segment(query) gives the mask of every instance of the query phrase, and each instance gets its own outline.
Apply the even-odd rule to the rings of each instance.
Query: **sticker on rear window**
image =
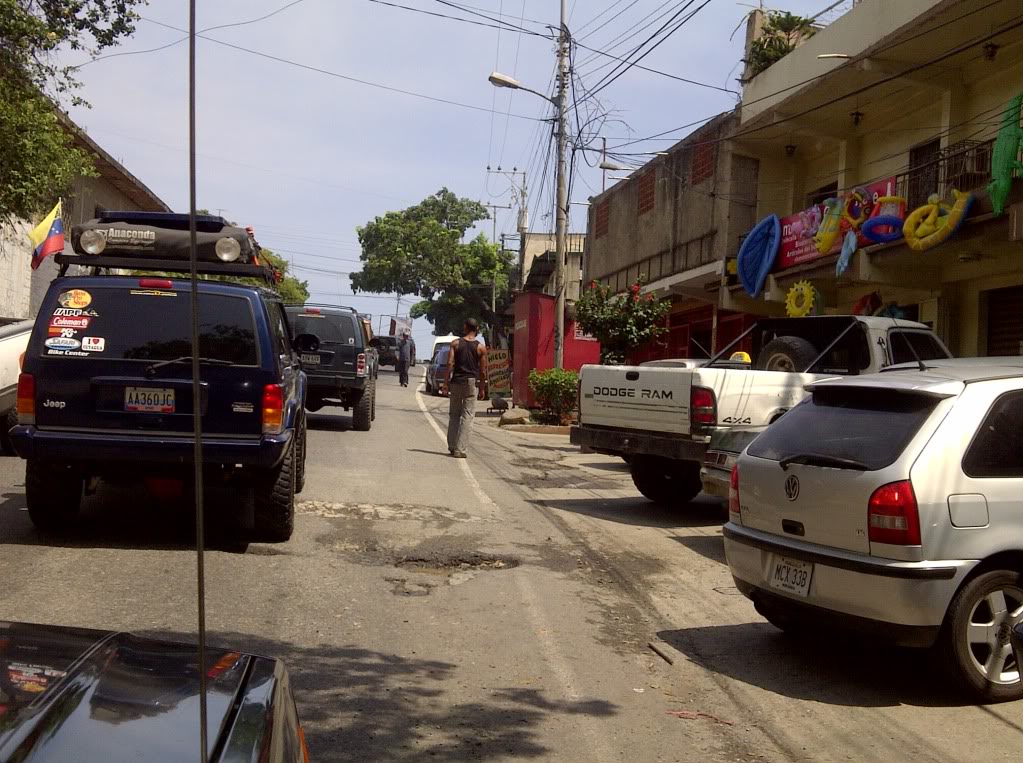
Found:
[[[84,351],[91,352],[103,352],[105,349],[105,337],[83,337],[81,346]]]
[[[139,289],[137,290],[130,290],[130,295],[157,296],[161,296],[174,297],[178,296],[177,292],[164,291],[158,290],[143,290]]]
[[[48,332],[52,335],[59,334],[62,329],[69,329],[82,330],[87,329],[91,322],[91,318],[87,316],[68,317],[60,316],[55,316],[50,319]]]
[[[45,340],[44,344],[48,349],[69,350],[76,350],[81,346],[81,342],[73,338],[61,337],[55,337]]]
[[[81,289],[72,289],[61,293],[58,297],[58,301],[61,306],[67,308],[83,309],[89,306],[92,301],[92,297],[90,293]]]

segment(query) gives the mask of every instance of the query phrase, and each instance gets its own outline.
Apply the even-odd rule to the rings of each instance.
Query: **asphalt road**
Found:
[[[308,477],[293,538],[288,544],[238,546],[227,535],[237,507],[224,498],[210,501],[212,549],[207,556],[208,625],[211,643],[283,657],[293,675],[313,760],[378,761],[551,759],[577,761],[893,761],[1017,761],[1023,743],[1023,703],[976,708],[946,690],[925,654],[848,642],[837,632],[806,641],[789,640],[760,619],[734,588],[724,562],[720,506],[703,498],[683,510],[658,509],[638,496],[621,461],[579,453],[564,437],[499,431],[481,415],[467,461],[450,459],[440,434],[447,402],[398,387],[395,375],[385,372],[379,380],[378,417],[370,433],[353,432],[346,414],[311,414]],[[60,542],[35,533],[24,510],[22,462],[3,458],[0,469],[0,618],[127,630],[191,640],[195,631],[194,555],[187,511],[136,493],[102,490],[89,500],[78,527]],[[671,664],[648,647],[657,642]]]

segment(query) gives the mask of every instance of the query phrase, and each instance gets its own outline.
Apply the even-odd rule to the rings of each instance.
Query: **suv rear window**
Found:
[[[73,327],[74,337],[83,346],[80,351],[55,350],[42,344],[39,351],[43,357],[58,355],[92,356],[113,359],[159,361],[192,355],[190,336],[190,297],[188,292],[100,287],[73,291],[90,295],[89,303],[83,308],[55,306],[49,319],[49,337],[61,337],[66,327]],[[258,365],[258,355],[254,317],[250,302],[246,297],[199,293],[200,356],[243,365]],[[98,349],[85,352],[90,346]]]
[[[356,334],[355,323],[350,316],[346,316],[326,313],[312,314],[299,312],[291,314],[291,323],[295,335],[310,334],[314,335],[319,339],[321,344],[333,344],[354,345],[356,341]]]
[[[936,406],[939,399],[930,396],[865,388],[834,387],[816,390],[811,396],[768,427],[749,447],[747,452],[753,456],[776,461],[798,454],[854,460],[865,464],[869,471],[887,467],[897,459]]]

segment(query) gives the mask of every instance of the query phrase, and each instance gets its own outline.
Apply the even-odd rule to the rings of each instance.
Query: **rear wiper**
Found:
[[[145,371],[146,377],[152,377],[157,370],[163,367],[175,364],[192,361],[192,356],[184,356],[173,359],[166,360],[154,363],[146,367]],[[234,362],[221,359],[199,357],[199,362],[207,364],[223,366],[232,366],[236,365]]]
[[[778,462],[783,470],[787,470],[788,466],[795,463],[809,465],[840,468],[863,471],[869,470],[869,465],[857,460],[820,454],[806,453],[798,453],[787,456]]]

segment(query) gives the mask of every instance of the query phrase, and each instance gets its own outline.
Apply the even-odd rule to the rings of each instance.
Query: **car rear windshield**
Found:
[[[354,321],[349,316],[342,316],[325,313],[317,314],[298,313],[291,316],[291,322],[296,336],[302,334],[311,334],[316,336],[322,345],[333,344],[354,345],[356,337]]]
[[[777,461],[799,454],[851,460],[863,463],[868,470],[876,470],[891,465],[901,454],[937,404],[939,399],[925,395],[867,388],[832,387],[816,390],[813,395],[772,424],[750,444],[747,452],[752,456]]]
[[[889,336],[892,358],[894,364],[912,362],[916,360],[927,360],[947,358],[949,354],[933,335],[920,331],[915,332],[897,331],[891,331]]]
[[[42,356],[68,355],[130,360],[162,361],[190,356],[192,352],[190,336],[190,294],[186,291],[100,287],[62,291],[48,318],[48,337],[39,348]],[[199,352],[201,357],[230,362],[239,365],[258,365],[258,355],[254,317],[250,301],[242,296],[201,293],[199,297]],[[64,345],[55,338],[76,340]],[[64,296],[73,292],[78,300]]]

